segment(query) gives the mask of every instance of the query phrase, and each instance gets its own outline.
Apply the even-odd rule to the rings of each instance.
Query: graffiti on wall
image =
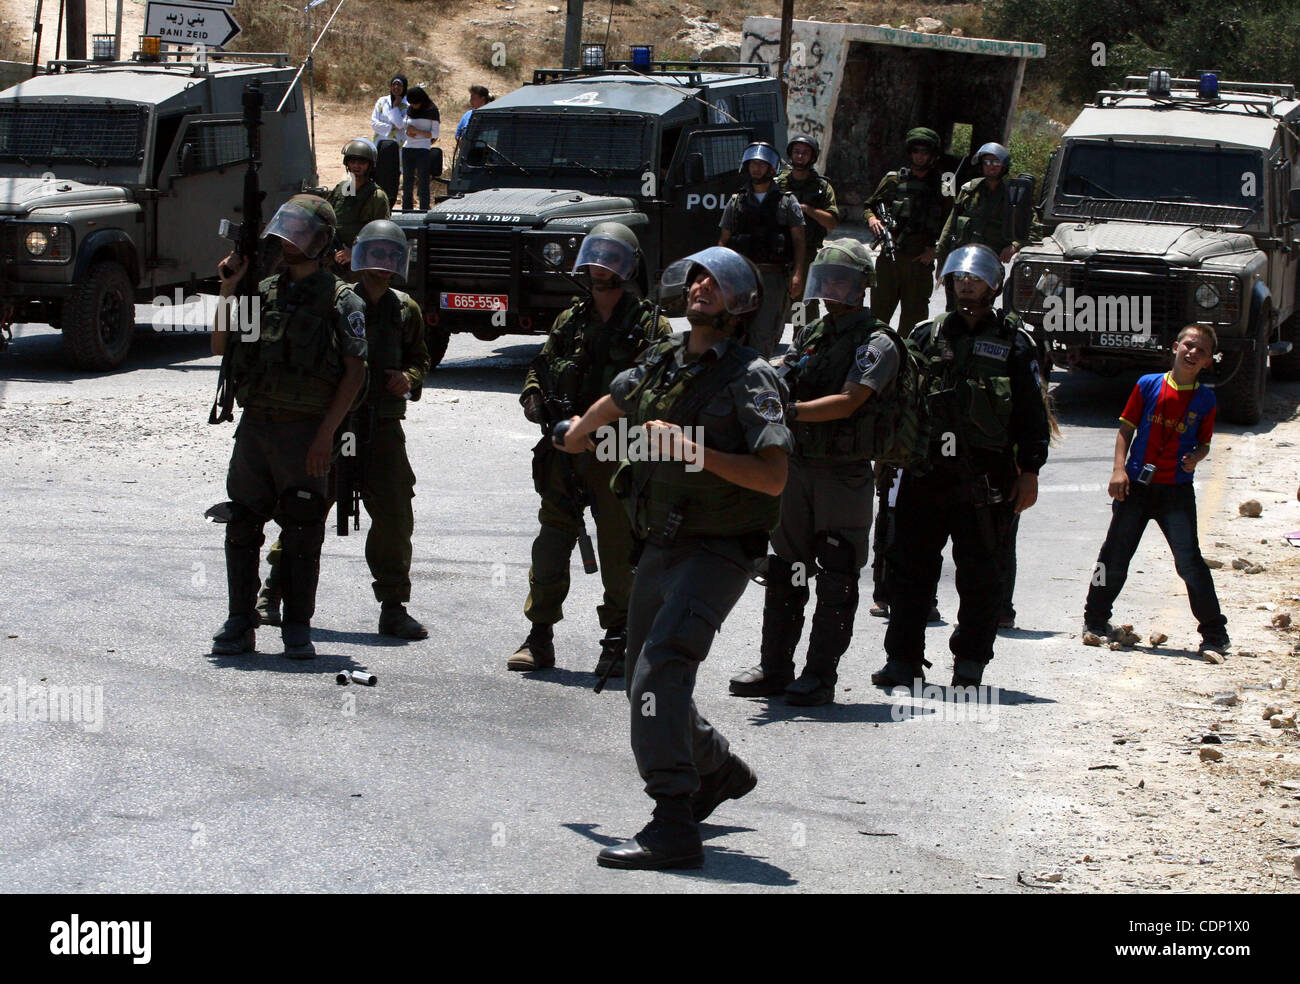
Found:
[[[816,138],[825,150],[828,145],[841,68],[842,29],[835,37],[825,36],[819,31],[807,31],[797,24],[792,39],[787,75],[789,87],[787,110],[789,135],[807,135]],[[774,74],[778,74],[779,36],[771,37],[759,30],[745,30],[741,50],[741,61],[761,61],[767,63]]]

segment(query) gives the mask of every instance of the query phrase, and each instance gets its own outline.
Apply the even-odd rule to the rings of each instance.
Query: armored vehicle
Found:
[[[231,248],[217,236],[219,220],[239,212],[248,148],[241,101],[246,85],[259,82],[264,100],[260,181],[265,216],[313,179],[313,162],[298,85],[280,113],[274,111],[295,76],[284,55],[186,52],[134,56],[130,61],[51,62],[44,73],[0,93],[0,311],[6,331],[14,321],[42,321],[62,330],[66,351],[77,366],[98,370],[116,369],[127,357],[135,328],[134,305],[216,284],[216,264]]]
[[[1159,69],[1146,78],[1129,77],[1123,90],[1101,92],[1068,129],[1049,163],[1040,210],[1046,239],[1017,253],[1008,288],[1009,304],[1037,328],[1057,363],[1104,372],[1167,368],[1170,345],[1180,328],[1194,321],[1213,325],[1221,351],[1215,370],[1204,378],[1217,388],[1220,415],[1229,422],[1251,425],[1260,419],[1270,353],[1275,379],[1300,379],[1296,308],[1300,207],[1300,152],[1296,135],[1300,109],[1292,85],[1219,82],[1211,72],[1196,80],[1173,78]]]
[[[473,112],[449,186],[449,196],[426,213],[395,213],[394,217],[418,244],[407,289],[420,300],[429,323],[429,346],[434,365],[443,357],[451,333],[468,332],[487,340],[506,334],[544,333],[580,289],[569,274],[587,229],[611,219],[629,226],[638,236],[644,258],[633,283],[647,296],[655,290],[662,270],[675,259],[717,241],[719,220],[728,197],[743,184],[738,165],[745,146],[755,139],[785,147],[785,113],[777,80],[767,76],[767,66],[752,63],[615,63],[601,69],[536,71],[531,83]]]

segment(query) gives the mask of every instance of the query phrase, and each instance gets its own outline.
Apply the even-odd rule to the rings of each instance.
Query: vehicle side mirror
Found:
[[[1300,188],[1295,188],[1288,191],[1287,204],[1287,216],[1289,220],[1296,221],[1300,221]]]
[[[197,151],[195,145],[191,143],[186,143],[181,148],[179,153],[178,170],[181,175],[189,175],[195,173],[198,169]]]
[[[485,161],[486,147],[481,144],[475,144],[467,150],[464,156],[464,161],[467,166],[478,167],[482,167]]]
[[[704,181],[705,172],[703,155],[698,152],[687,154],[685,165],[685,180],[687,184],[698,184]]]

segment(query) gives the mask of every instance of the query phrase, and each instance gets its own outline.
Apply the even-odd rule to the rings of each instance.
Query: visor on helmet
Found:
[[[575,274],[581,273],[586,266],[597,266],[609,271],[620,279],[625,281],[631,278],[636,269],[637,259],[636,252],[628,245],[612,237],[596,234],[588,234],[583,240],[572,271]]]
[[[351,267],[352,271],[373,270],[389,272],[405,280],[407,275],[409,260],[409,245],[404,241],[400,243],[386,237],[358,239],[351,252]]]
[[[1002,283],[1003,267],[997,255],[988,247],[976,244],[961,247],[949,254],[940,273],[945,278],[951,274],[967,273],[983,281],[995,292],[1000,289]]]
[[[315,259],[328,243],[330,238],[330,227],[310,210],[297,202],[290,201],[281,206],[276,212],[261,237],[275,236],[291,244],[308,257]]]
[[[665,269],[661,283],[665,290],[673,291],[687,288],[694,278],[693,270],[698,266],[707,271],[718,285],[727,312],[734,315],[744,314],[757,309],[759,301],[759,288],[753,267],[736,252],[725,247],[713,246],[678,260]]]
[[[780,169],[780,158],[774,148],[760,144],[752,144],[746,148],[742,156],[740,167],[742,174],[746,169],[749,160],[759,160],[769,165],[774,174]]]
[[[846,305],[860,305],[863,299],[863,291],[868,286],[866,274],[858,267],[835,263],[818,263],[809,267],[808,279],[803,296],[804,302],[820,299]]]

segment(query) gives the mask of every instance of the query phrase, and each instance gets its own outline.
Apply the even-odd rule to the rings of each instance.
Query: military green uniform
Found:
[[[872,512],[872,457],[879,451],[874,445],[878,412],[891,400],[901,355],[893,341],[878,330],[886,327],[866,308],[839,318],[829,315],[800,331],[781,368],[796,403],[839,393],[850,383],[871,387],[873,395],[848,418],[816,423],[793,422],[795,449],[781,503],[781,522],[771,538],[775,554],[769,561],[765,601],[761,663],[766,679],[793,680],[793,659],[804,621],[804,610],[810,595],[806,580],[816,572],[817,600],[810,637],[807,667],[826,687],[836,684],[838,663],[851,639],[857,606],[859,571],[866,564]]]
[[[1017,250],[1020,244],[1015,240],[1014,214],[1005,179],[999,182],[996,190],[990,191],[985,178],[976,178],[963,185],[940,235],[936,260],[940,268],[949,253],[963,245],[976,244],[988,245],[998,256],[1007,246]]]
[[[779,173],[774,180],[777,191],[792,193],[800,204],[829,212],[838,223],[841,217],[833,187],[825,176],[812,169],[809,177],[801,180],[795,178],[792,168]],[[806,216],[805,231],[805,261],[802,269],[803,279],[806,285],[809,265],[825,239],[828,230],[812,217]],[[818,317],[819,309],[816,299],[804,303],[804,324],[810,323]],[[787,295],[784,317],[788,322],[793,304]]]
[[[923,178],[907,167],[886,174],[865,206],[868,213],[877,205],[886,205],[895,224],[894,234],[897,260],[879,255],[875,268],[876,283],[871,293],[872,308],[880,319],[887,323],[891,320],[895,309],[902,303],[898,331],[905,338],[915,325],[928,317],[930,297],[934,289],[934,263],[919,263],[916,259],[937,243],[953,202],[942,195],[942,179],[937,168],[931,167]]]
[[[355,195],[344,194],[351,181],[346,179],[338,184],[327,196],[327,200],[334,209],[338,220],[338,240],[344,248],[351,249],[361,229],[371,221],[390,218],[391,210],[389,199],[372,177]]]
[[[369,384],[363,418],[373,420],[373,433],[363,454],[366,465],[361,488],[362,500],[370,519],[365,550],[377,602],[408,602],[411,594],[410,570],[412,555],[414,474],[408,459],[403,425],[408,399],[387,392],[388,369],[403,372],[411,387],[410,400],[418,400],[429,365],[429,355],[424,342],[424,317],[416,300],[391,287],[375,303],[366,298],[369,357]]]
[[[581,528],[566,487],[568,464],[586,489],[597,533],[597,545],[604,595],[597,611],[601,628],[618,631],[625,627],[632,580],[631,561],[633,542],[626,514],[610,488],[618,460],[599,460],[595,451],[570,456],[553,448],[547,436],[535,448],[534,481],[541,498],[539,533],[533,542],[525,616],[533,623],[551,625],[563,619],[562,606],[570,588],[570,558]],[[614,377],[633,364],[648,342],[670,331],[667,318],[656,317],[654,305],[624,293],[607,324],[603,323],[591,300],[582,297],[557,317],[541,353],[559,397],[576,414],[583,414],[597,398],[606,394]],[[544,389],[536,367],[530,368],[521,395],[521,403]]]
[[[784,331],[785,313],[789,307],[789,290],[794,251],[790,229],[808,225],[795,195],[776,189],[775,183],[760,203],[750,184],[730,198],[724,208],[719,227],[730,232],[727,246],[754,262],[760,272],[762,284],[762,305],[750,321],[746,342],[766,358],[772,357]]]
[[[268,518],[280,524],[283,547],[281,575],[285,623],[309,624],[314,608],[325,516],[328,509],[327,478],[307,475],[306,454],[344,376],[344,357],[367,358],[365,305],[352,288],[327,271],[319,270],[294,284],[286,273],[264,279],[259,286],[261,307],[260,334],[255,342],[248,336],[232,336],[231,371],[238,403],[244,408],[235,436],[235,446],[227,475],[227,492],[235,507],[225,530],[230,614],[255,620],[254,609],[258,587],[258,552],[264,540],[263,527]]]
[[[632,747],[648,796],[681,804],[699,788],[700,776],[718,771],[728,760],[728,742],[698,713],[692,696],[696,673],[722,623],[745,589],[753,562],[765,552],[768,532],[779,522],[780,498],[745,489],[703,470],[688,471],[685,461],[631,463],[622,467],[617,481],[646,545],[638,565],[629,614],[627,648]],[[750,454],[776,446],[789,454],[794,445],[782,413],[787,391],[773,368],[754,351],[727,337],[694,361],[688,357],[689,331],[659,342],[638,365],[616,377],[609,394],[632,426],[658,418],[703,429],[703,444],[719,452]]]

